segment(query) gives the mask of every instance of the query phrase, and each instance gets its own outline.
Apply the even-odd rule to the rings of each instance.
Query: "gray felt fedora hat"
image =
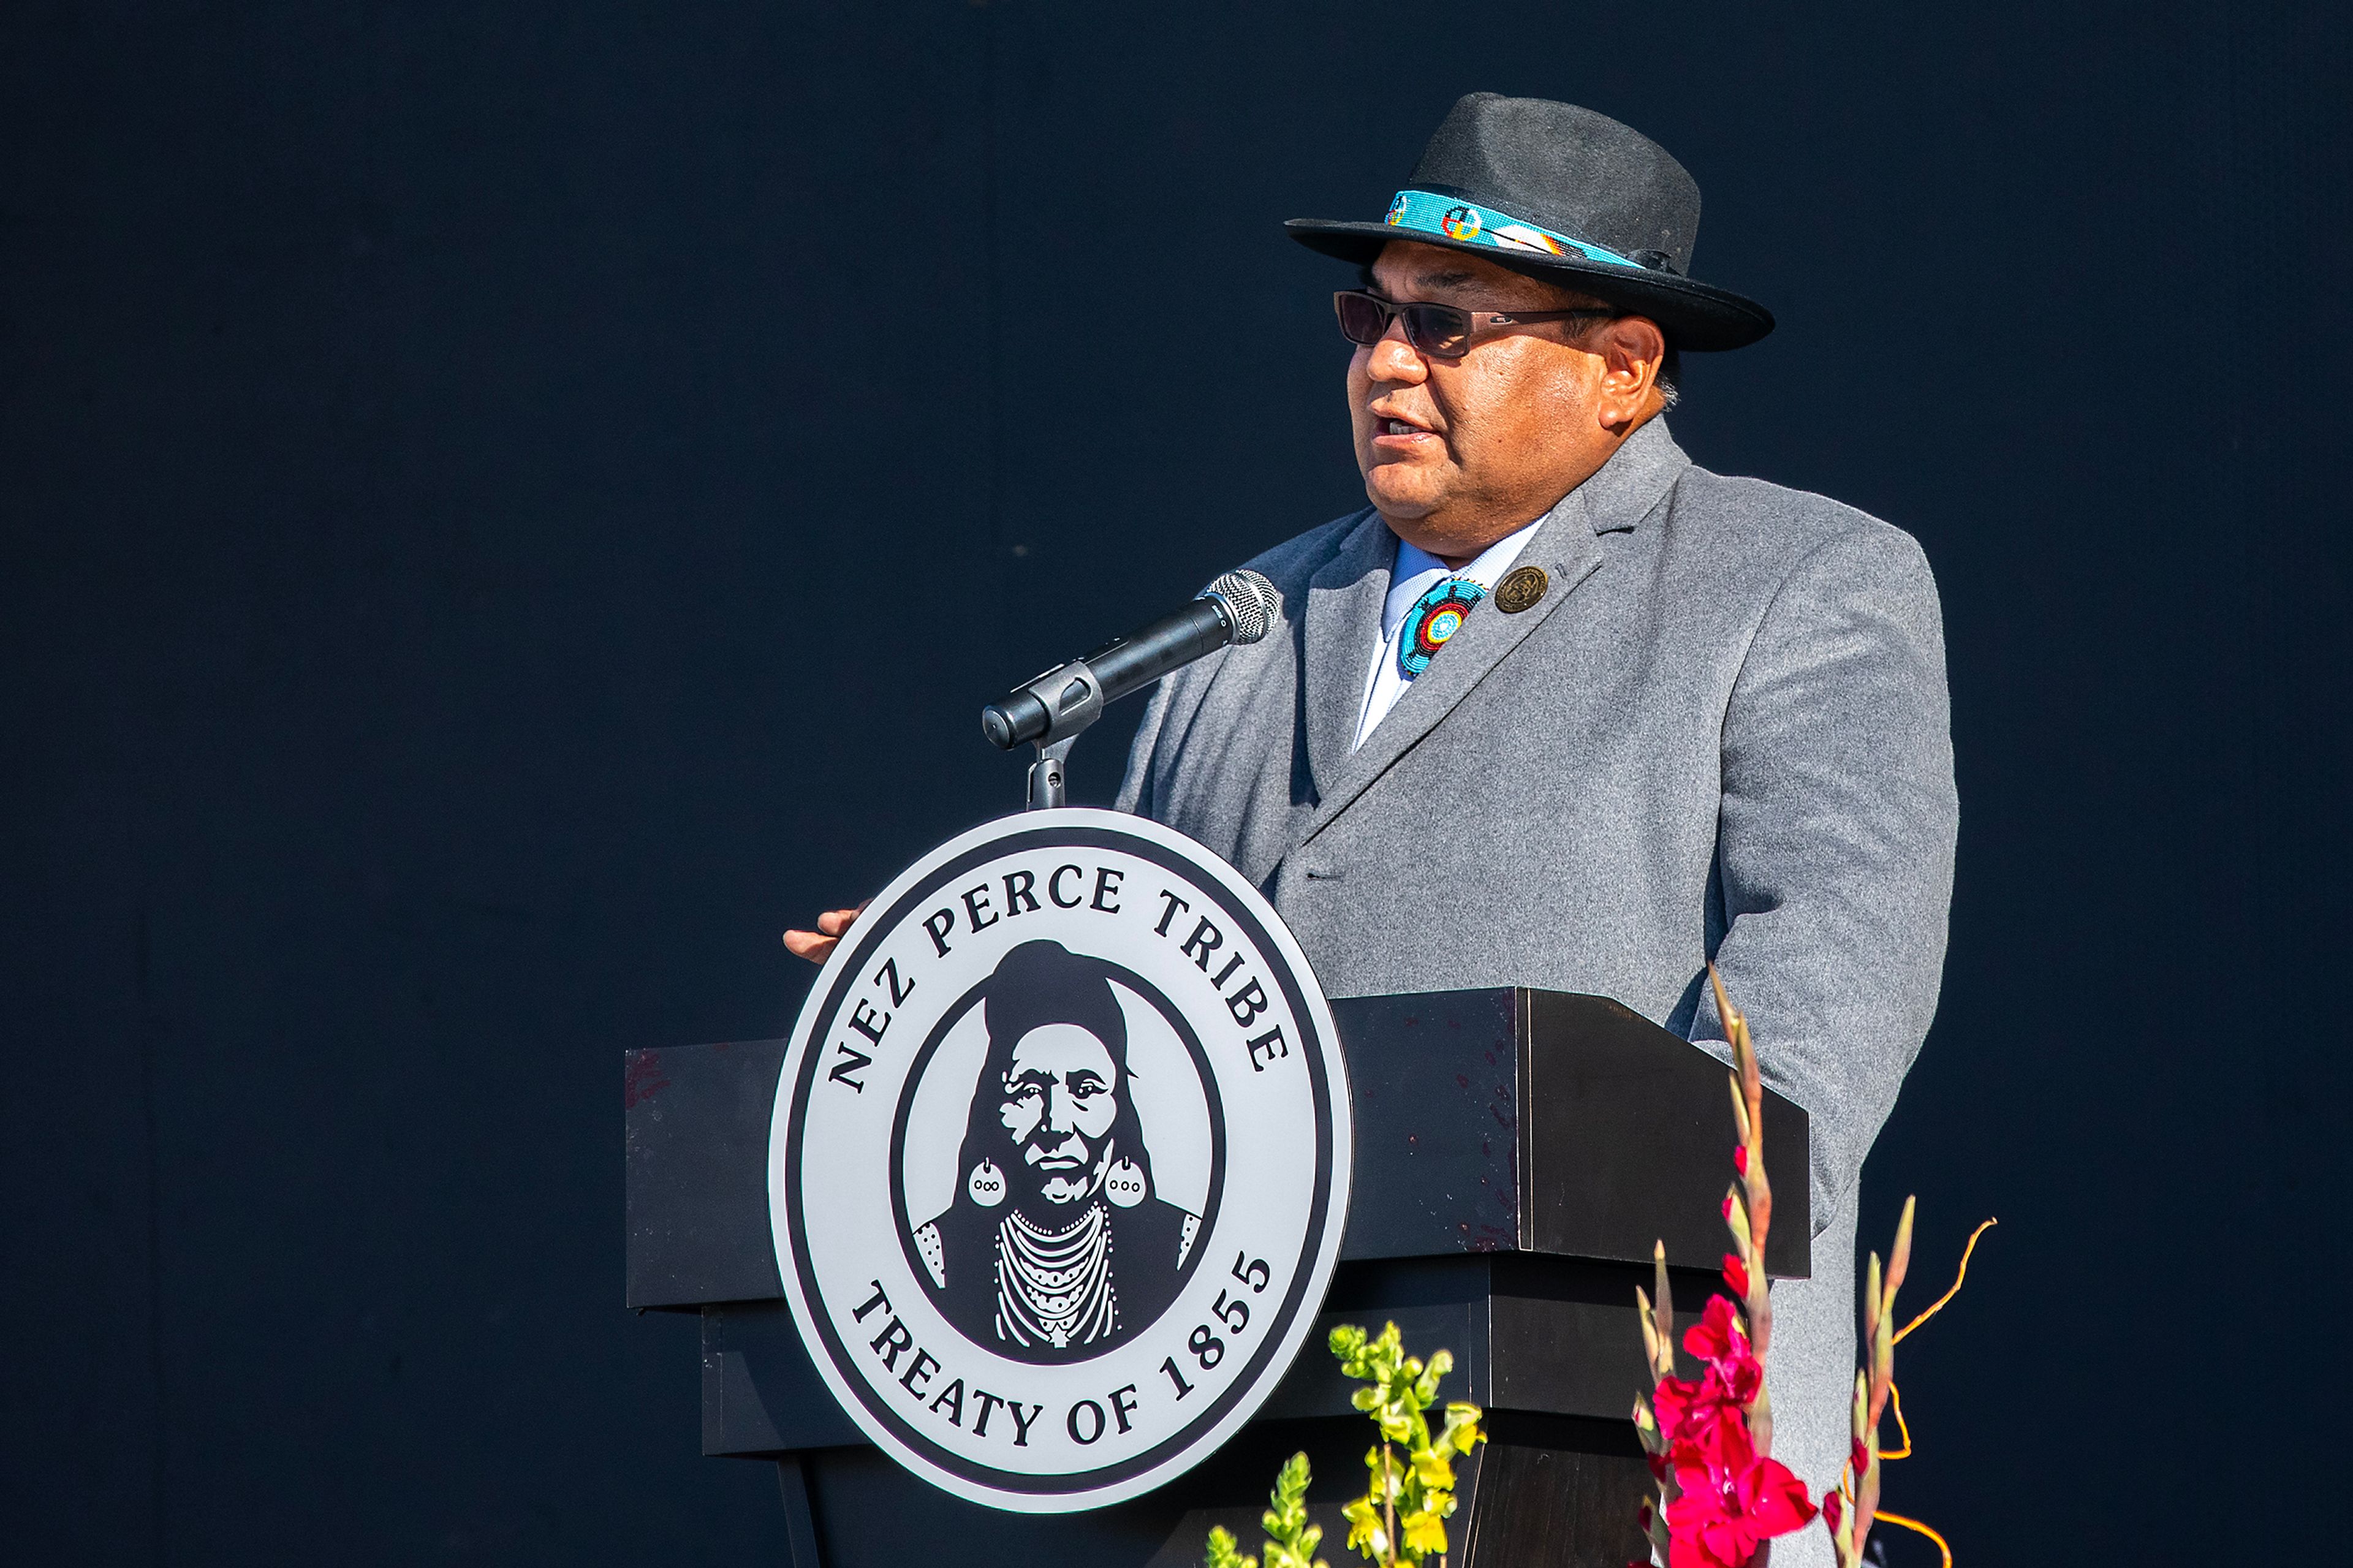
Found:
[[[1675,347],[1699,351],[1739,348],[1764,337],[1775,324],[1770,312],[1753,300],[1688,277],[1701,208],[1699,187],[1679,163],[1647,137],[1598,112],[1565,103],[1476,92],[1460,99],[1430,141],[1405,189],[1398,193],[1384,222],[1291,219],[1285,228],[1301,243],[1325,255],[1368,265],[1388,242],[1403,239],[1470,252],[1520,272],[1551,279],[1657,321]]]

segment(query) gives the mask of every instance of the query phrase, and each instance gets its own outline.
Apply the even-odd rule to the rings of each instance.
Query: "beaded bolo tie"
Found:
[[[1398,673],[1409,682],[1426,670],[1438,649],[1457,634],[1471,610],[1487,596],[1488,590],[1472,579],[1451,576],[1437,584],[1414,602],[1403,620],[1398,652]]]

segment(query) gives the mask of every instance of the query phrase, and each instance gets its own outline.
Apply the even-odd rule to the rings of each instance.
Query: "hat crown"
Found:
[[[1632,129],[1593,110],[1567,103],[1481,92],[1461,98],[1429,142],[1412,176],[1413,187],[1464,197],[1564,235],[1651,263],[1641,252],[1659,252],[1671,271],[1688,278],[1702,203],[1696,181],[1664,149]]]

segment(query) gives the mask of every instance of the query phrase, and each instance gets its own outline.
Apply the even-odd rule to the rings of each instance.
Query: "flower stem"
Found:
[[[1392,1453],[1391,1446],[1385,1441],[1382,1447],[1384,1506],[1389,1565],[1393,1568],[1398,1561],[1398,1543],[1397,1535],[1393,1485],[1390,1470]]]

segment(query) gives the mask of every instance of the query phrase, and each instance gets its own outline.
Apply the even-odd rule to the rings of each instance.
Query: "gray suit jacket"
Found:
[[[1656,418],[1548,513],[1518,558],[1548,573],[1550,591],[1516,616],[1482,603],[1356,752],[1350,750],[1395,554],[1395,538],[1369,508],[1299,536],[1250,563],[1283,592],[1285,618],[1257,645],[1223,650],[1162,682],[1141,724],[1119,803],[1199,839],[1266,889],[1333,995],[1517,984],[1609,995],[1691,1038],[1722,1039],[1702,964],[1713,957],[1756,1031],[1766,1079],[1811,1112],[1815,1277],[1776,1292],[1776,1450],[1820,1494],[1843,1455],[1852,1352],[1854,1189],[1862,1162],[1930,1023],[1943,964],[1957,817],[1938,602],[1924,555],[1909,535],[1827,499],[1694,467]],[[1776,1563],[1816,1556],[1800,1542]]]

